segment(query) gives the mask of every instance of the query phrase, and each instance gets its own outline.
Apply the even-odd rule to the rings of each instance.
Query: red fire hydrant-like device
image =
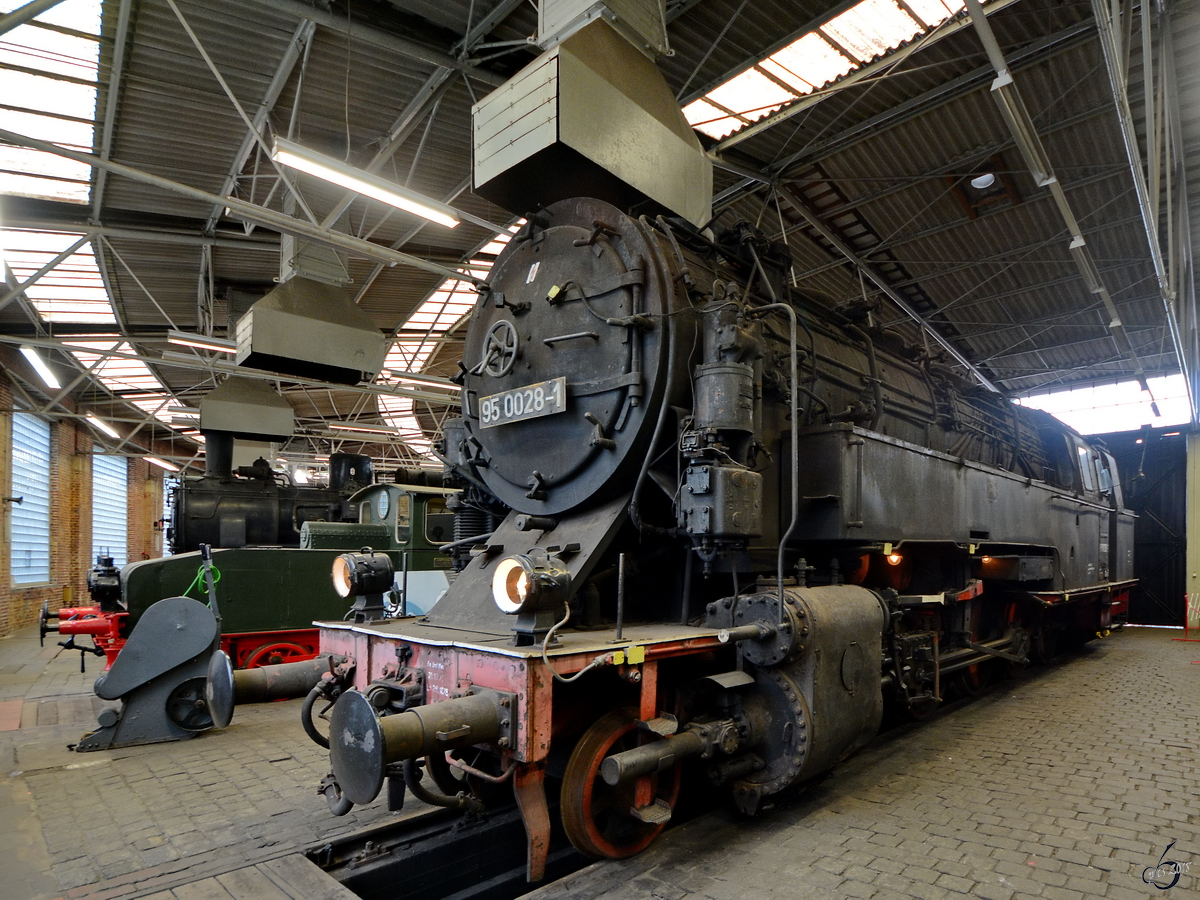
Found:
[[[97,605],[78,607],[64,607],[52,612],[46,603],[39,615],[39,634],[42,644],[47,633],[56,632],[69,637],[59,645],[69,650],[78,650],[81,654],[81,672],[87,654],[104,655],[106,659],[105,671],[109,670],[126,641],[124,630],[127,624],[128,614],[120,604],[120,570],[113,565],[113,558],[100,555],[97,559],[97,565],[88,573],[88,588]],[[91,635],[95,647],[78,646],[75,642],[75,636]]]

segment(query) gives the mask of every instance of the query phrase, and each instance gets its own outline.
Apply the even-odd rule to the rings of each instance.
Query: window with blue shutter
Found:
[[[11,572],[13,585],[46,583],[50,577],[50,424],[34,415],[17,412],[12,416],[12,475],[11,496],[21,498],[21,503],[11,502]]]
[[[124,457],[99,455],[103,449],[96,447],[92,459],[92,561],[99,555],[111,556],[118,567],[125,565],[127,561],[127,530],[128,464]]]
[[[162,484],[162,497],[163,501],[161,534],[162,538],[162,545],[161,552],[164,557],[172,554],[171,540],[173,536],[170,530],[172,525],[176,498],[176,488],[181,480],[170,477],[164,477]]]

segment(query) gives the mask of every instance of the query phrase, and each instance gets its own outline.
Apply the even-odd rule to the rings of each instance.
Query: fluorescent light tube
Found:
[[[179,467],[171,463],[156,457],[150,456],[144,456],[143,459],[148,462],[165,470],[173,472],[179,472]]]
[[[408,189],[282,138],[276,138],[271,155],[272,159],[281,164],[304,172],[449,228],[455,228],[459,223],[462,216],[453,208]]]
[[[59,390],[62,386],[53,372],[41,358],[32,346],[21,346],[20,351],[35,370],[44,383],[51,389]]]
[[[169,329],[167,333],[167,339],[170,343],[218,352],[227,353],[233,353],[237,350],[235,341],[194,334]]]
[[[333,430],[372,433],[378,433],[394,435],[400,435],[400,430],[390,426],[353,423],[329,422],[328,427]]]
[[[391,376],[399,381],[456,391],[461,390],[460,386],[448,379],[435,376],[423,375],[389,368],[388,372]]]
[[[102,432],[115,439],[119,439],[121,436],[116,430],[93,414],[86,414],[85,419],[96,428]]]

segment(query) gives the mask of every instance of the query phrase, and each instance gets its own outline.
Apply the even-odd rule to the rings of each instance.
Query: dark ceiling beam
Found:
[[[1015,248],[1010,248],[997,254],[953,264],[939,269],[935,269],[916,277],[894,284],[899,288],[922,284],[951,275],[974,269],[982,263],[993,263],[999,265],[1010,264],[1021,265],[1021,260],[1011,258],[1063,243],[1061,234],[1037,241]],[[1105,221],[1103,225],[1085,232],[1085,236],[1093,236],[1108,230],[1123,228],[1141,220],[1134,217],[1127,217],[1120,219]],[[1074,261],[1068,257],[1062,260],[1063,267],[1074,266]],[[1076,273],[1076,281],[1081,277]]]
[[[444,277],[479,283],[483,281],[474,276],[456,271],[424,259],[341,233],[324,229],[288,215],[231,197],[226,200],[230,215],[260,224],[270,229],[394,264],[402,264]],[[55,144],[0,128],[0,139],[16,145],[39,150],[99,168],[106,168],[112,173],[209,204],[221,201],[215,194],[122,164],[101,160],[93,155],[72,151]]]
[[[760,183],[769,184],[779,181],[783,174],[800,165],[812,164],[837,152],[841,152],[866,139],[876,137],[883,131],[912,120],[930,111],[985,87],[994,75],[991,65],[983,65],[974,70],[842,131],[819,144],[808,147],[768,166],[764,166],[746,158],[728,159],[715,150],[708,153],[715,165],[747,178],[756,178]],[[1044,61],[1094,38],[1094,24],[1089,20],[1038,40],[1012,53],[1013,65],[1025,68]],[[730,202],[737,197],[725,197],[724,202]]]
[[[831,85],[800,98],[778,111],[719,141],[713,149],[719,153],[747,140],[788,120],[821,102],[830,96],[902,64],[908,57],[933,44],[962,30],[970,24],[969,19],[957,16],[948,20],[929,34],[870,63],[861,66]],[[683,105],[691,102],[753,65],[764,59],[857,4],[856,0],[841,4],[771,48],[746,61],[698,91],[688,95]],[[989,16],[1013,4],[1018,0],[993,0],[986,8]]]
[[[882,133],[985,87],[995,75],[990,65],[984,65],[853,126],[820,143],[796,152],[773,166],[777,171],[785,172],[799,163],[809,163],[843,151],[868,138],[876,138]],[[1094,39],[1094,23],[1087,21],[1035,41],[1012,54],[1012,64],[1019,69],[1026,69]]]
[[[1011,137],[958,157],[923,174],[896,180],[893,184],[870,193],[857,196],[838,206],[822,209],[821,216],[832,217],[887,198],[922,183],[969,171],[975,165],[1014,146]],[[1059,132],[1110,113],[1108,106],[1098,106],[1067,119],[1057,120],[1047,133]],[[1127,172],[1127,167],[1120,165],[1105,166],[1103,171],[1071,183],[1071,187],[1092,182],[1086,179],[1110,177]],[[847,178],[813,179],[797,178],[789,179],[789,183],[801,185],[817,181],[825,181],[836,184],[846,184]],[[980,211],[980,218],[989,215],[990,211]]]
[[[379,149],[364,167],[368,173],[377,174],[405,142],[429,111],[436,108],[452,85],[458,70],[447,66],[439,66],[410,100],[379,144]],[[525,0],[503,0],[492,11],[473,26],[464,37],[451,48],[452,59],[468,52],[522,4]],[[354,192],[347,192],[323,219],[322,227],[330,228],[360,195]]]
[[[158,243],[179,244],[187,246],[210,246],[236,250],[279,253],[279,242],[276,236],[245,235],[242,231],[220,231],[208,236],[203,232],[203,220],[185,217],[161,215],[127,210],[108,210],[101,222],[89,220],[88,208],[75,203],[10,196],[0,196],[0,220],[8,227],[46,231],[87,232],[111,238],[126,238]]]
[[[983,358],[979,361],[990,366],[994,363],[1037,354],[1071,349],[1091,344],[1104,343],[1111,347],[1111,336],[1102,324],[1094,326],[1097,333],[1088,337],[1048,344],[1039,343],[1022,350],[1010,348],[998,354]],[[1128,328],[1129,336],[1143,336],[1152,333],[1156,336],[1160,336],[1162,331],[1161,326]]]
[[[808,220],[811,226],[817,231],[854,266],[883,292],[931,338],[964,367],[985,387],[992,391],[999,391],[988,377],[952,343],[919,314],[874,266],[859,256],[809,208],[804,197],[788,186],[780,186],[779,192],[799,214]]]
[[[1116,344],[1128,357],[1144,390],[1149,391],[1136,350],[1127,335],[1106,285],[1100,277],[1090,248],[1087,244],[1077,217],[1054,170],[1036,125],[1028,110],[1018,85],[1013,76],[1014,67],[1004,54],[978,0],[966,0],[966,6],[975,25],[974,31],[985,51],[996,76],[991,85],[990,94],[1015,141],[1030,174],[1039,185],[1049,189],[1060,217],[1068,232],[1070,254],[1088,291],[1103,302],[1110,319],[1108,327]],[[1177,325],[1168,309],[1168,319],[1176,348],[1180,350],[1180,365],[1185,365],[1178,339]]]
[[[15,28],[32,20],[42,13],[47,11],[62,2],[62,0],[32,0],[32,1],[0,17],[0,35],[4,35]]]
[[[917,240],[925,240],[959,229],[971,221],[963,216],[952,220],[937,223],[919,231],[896,236],[871,247],[862,254],[869,259],[880,253],[889,252]],[[1001,263],[1012,262],[1011,256],[1049,245],[1062,239],[1060,233],[1016,248],[1006,248],[991,255],[963,261],[947,272],[974,267],[980,263],[993,262]],[[1086,186],[1124,174],[1123,170],[1113,170],[1070,184],[1068,190]],[[812,277],[839,268],[843,263],[836,259],[798,274],[798,278]],[[1126,225],[1131,221],[1127,218],[1118,220],[1106,220],[1102,225],[1088,230],[1087,234],[1096,234],[1114,227]],[[981,218],[1002,214],[1008,210],[1001,209],[982,213]],[[1040,197],[1025,198],[1027,203],[1050,198],[1044,191]],[[904,282],[904,285],[914,284],[928,276]],[[804,224],[788,230],[790,234],[797,230],[803,230]],[[1063,260],[1067,264],[1071,264],[1071,260]]]
[[[120,0],[118,11],[111,72],[104,93],[104,118],[99,146],[99,157],[105,161],[110,158],[115,128],[116,113],[124,70],[125,55],[133,0]],[[104,169],[98,169],[95,173],[95,183],[92,190],[91,218],[97,222],[101,217],[108,174]]]
[[[305,20],[297,28],[290,40],[263,97],[255,109],[252,119],[253,128],[247,130],[239,147],[226,171],[222,185],[218,192],[221,197],[232,195],[236,189],[238,176],[258,141],[256,135],[265,138],[263,131],[273,110],[297,63],[305,56],[316,26],[311,20]],[[213,206],[204,228],[206,234],[213,230],[224,211],[224,203]]]
[[[969,312],[987,304],[1001,303],[1022,296],[1078,284],[1078,275],[1074,273],[1060,278],[1043,280],[1028,284],[1023,284],[1011,290],[991,294],[954,306],[951,311],[955,313],[954,321],[964,339],[976,337],[977,333],[961,330],[972,322],[963,318],[962,313]],[[1072,318],[1095,312],[1100,307],[1078,308],[1042,319],[1037,324],[1059,320],[1066,321]],[[1102,268],[1102,273],[1114,274],[1118,272],[1128,272],[1128,267],[1122,264]],[[1065,262],[1055,261],[1051,263],[1046,263],[1065,267]],[[1115,304],[1120,308],[1127,305],[1129,301],[1122,301]],[[894,323],[884,323],[884,327],[891,327]]]
[[[479,67],[479,62],[471,59],[458,59],[438,48],[359,22],[350,21],[323,8],[312,6],[300,0],[251,0],[255,4],[297,17],[311,20],[322,27],[409,58],[417,59],[445,68],[461,72],[474,79],[498,87],[506,81],[505,77]]]
[[[1009,331],[1033,325],[1054,328],[1071,328],[1094,327],[1088,323],[1071,324],[1072,319],[1097,316],[1102,308],[1098,303],[1089,306],[1042,317],[1035,323],[1005,323],[990,321],[980,322],[960,321],[959,325],[978,325],[983,326],[982,330],[964,331],[964,337],[974,340],[991,338]],[[1118,310],[1124,310],[1134,312],[1145,309],[1144,304],[1149,300],[1156,300],[1157,296],[1140,295],[1122,300],[1117,303]]]
[[[327,382],[253,368],[238,366],[228,360],[215,360],[197,355],[190,357],[183,353],[175,353],[169,358],[156,357],[142,353],[73,346],[68,343],[69,337],[28,339],[14,334],[0,334],[0,344],[26,344],[48,350],[59,351],[78,368],[83,367],[74,356],[73,351],[114,359],[133,360],[169,368],[180,368],[209,375],[216,373],[240,375],[258,380],[307,385],[322,388],[329,386]],[[455,393],[439,393],[392,385],[359,384],[350,386],[338,386],[338,390],[359,394],[390,395],[438,403],[458,401]],[[91,382],[116,400],[121,401],[122,397],[98,380]],[[174,396],[185,391],[175,391],[164,384],[164,390]]]
[[[762,48],[755,48],[755,54],[743,60],[679,98],[680,106],[686,106],[732,78],[789,45],[826,22],[857,5],[860,0],[840,0],[837,4],[820,15],[811,19],[805,24],[774,43]],[[1006,0],[1006,2],[1015,2],[1015,0]]]
[[[694,8],[705,0],[675,0],[671,2],[668,0],[666,7],[666,21],[668,25]]]

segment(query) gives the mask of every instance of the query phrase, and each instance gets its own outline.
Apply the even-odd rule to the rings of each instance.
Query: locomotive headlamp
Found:
[[[384,554],[377,554],[365,548],[363,552],[341,554],[334,561],[332,569],[333,586],[337,594],[343,598],[354,596],[384,593],[392,588],[394,577],[394,569],[390,558]]]
[[[505,558],[498,563],[492,582],[493,598],[499,609],[508,615],[539,610],[560,608],[568,597],[570,582],[569,572],[557,567],[550,560],[543,561],[522,554]]]

